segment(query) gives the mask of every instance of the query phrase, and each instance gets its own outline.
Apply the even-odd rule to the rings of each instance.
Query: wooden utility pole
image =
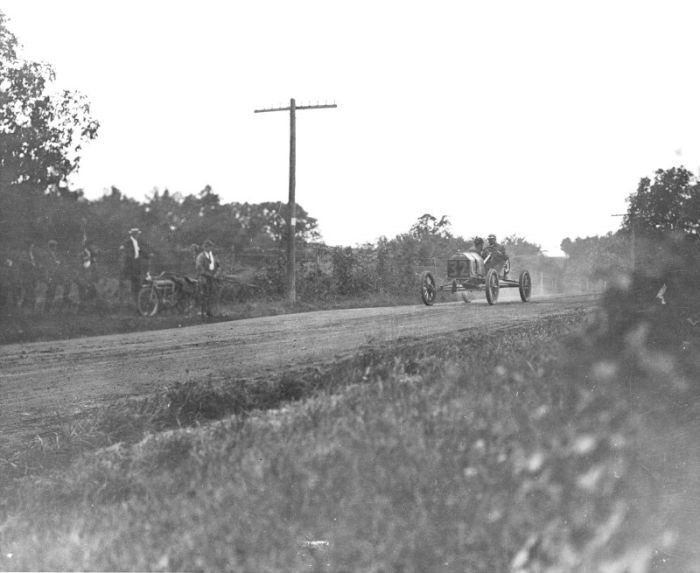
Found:
[[[260,113],[278,111],[290,111],[290,145],[289,168],[289,186],[288,221],[287,270],[288,286],[287,290],[289,303],[296,303],[295,268],[296,268],[295,255],[296,204],[295,200],[296,173],[296,111],[304,109],[337,108],[337,104],[322,104],[297,106],[294,98],[291,98],[289,107],[283,107],[260,109],[254,110],[254,113]]]

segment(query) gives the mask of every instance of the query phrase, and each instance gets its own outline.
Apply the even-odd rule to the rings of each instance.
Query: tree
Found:
[[[42,225],[31,219],[49,208],[40,199],[49,193],[72,201],[77,197],[65,195],[68,176],[78,167],[82,143],[95,138],[99,123],[91,117],[88,103],[84,95],[66,90],[59,93],[50,90],[55,75],[51,65],[26,60],[20,57],[18,40],[7,26],[8,18],[0,10],[0,214],[0,240],[4,241],[11,237],[26,237]]]
[[[509,236],[504,239],[503,244],[506,248],[509,255],[517,257],[523,257],[543,255],[542,249],[540,245],[528,241],[524,238],[514,234]]]
[[[412,237],[419,240],[429,237],[437,237],[447,239],[453,237],[450,230],[451,224],[447,216],[443,215],[439,220],[433,215],[427,213],[418,218],[417,222],[411,227],[410,232]]]
[[[565,275],[565,279],[570,281],[578,279],[605,280],[614,278],[623,273],[631,271],[630,245],[629,238],[624,233],[618,232],[599,236],[571,239],[567,237],[561,243],[561,250],[567,255]]]
[[[656,171],[653,180],[646,177],[641,179],[635,193],[628,197],[628,210],[623,221],[623,229],[640,234],[654,234],[663,233],[691,235],[695,237],[700,237],[700,185],[692,173],[682,166],[664,170],[660,169]]]

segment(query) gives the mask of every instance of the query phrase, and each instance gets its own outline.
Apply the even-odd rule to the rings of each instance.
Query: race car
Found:
[[[531,299],[532,283],[530,273],[524,269],[520,274],[518,280],[509,279],[510,261],[507,256],[493,253],[487,254],[485,258],[477,252],[458,252],[449,257],[447,264],[447,278],[439,285],[430,271],[423,272],[420,279],[420,293],[422,301],[427,305],[433,305],[439,291],[462,292],[462,297],[465,302],[470,302],[468,291],[485,291],[487,301],[491,306],[497,302],[500,288],[518,288],[521,300],[526,303]]]

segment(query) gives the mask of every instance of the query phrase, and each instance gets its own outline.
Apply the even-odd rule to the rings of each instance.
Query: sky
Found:
[[[156,188],[189,195],[209,184],[224,202],[288,201],[289,112],[254,114],[255,109],[288,106],[292,97],[298,105],[336,103],[338,108],[297,111],[296,199],[317,222],[323,239],[330,245],[357,245],[406,232],[422,214],[447,215],[455,235],[517,235],[541,245],[549,255],[558,255],[562,239],[603,234],[618,229],[627,198],[653,171],[683,165],[697,174],[700,167],[700,81],[698,73],[700,4],[692,1],[581,2],[502,0],[495,2],[463,0],[430,2],[365,0],[150,1],[2,0],[2,6],[27,58],[49,62],[57,72],[57,85],[85,93],[101,126],[96,140],[85,145],[80,168],[70,182],[95,199],[112,186],[141,201]]]

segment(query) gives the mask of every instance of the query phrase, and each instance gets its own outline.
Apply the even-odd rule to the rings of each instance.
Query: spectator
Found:
[[[200,251],[201,250],[199,245],[193,242],[190,246],[190,251],[194,262],[196,266],[196,263],[197,257]]]
[[[89,240],[85,239],[83,242],[82,249],[79,255],[80,266],[77,283],[78,288],[79,302],[82,309],[88,301],[96,301],[97,297],[97,287],[98,275],[96,266],[95,251],[93,245]]]
[[[62,290],[62,301],[64,306],[70,303],[69,295],[70,291],[71,283],[66,266],[65,261],[58,251],[58,244],[56,240],[52,239],[48,241],[48,251],[44,263],[44,268],[47,286],[45,300],[45,312],[50,312],[55,298],[57,286],[61,286]]]
[[[36,286],[40,277],[41,269],[35,253],[35,247],[33,242],[29,241],[26,253],[21,253],[17,266],[18,281],[16,286],[18,293],[17,305],[33,313],[36,303]]]
[[[203,243],[202,250],[196,257],[195,265],[199,283],[201,302],[201,313],[202,317],[212,317],[211,306],[212,299],[214,295],[214,289],[215,281],[220,272],[220,264],[212,250],[214,246],[212,240],[207,240]]]
[[[3,315],[5,311],[9,312],[10,308],[17,304],[16,300],[18,279],[17,276],[17,265],[11,255],[8,254],[2,257],[2,263],[0,266],[0,315]]]
[[[143,278],[144,272],[148,270],[148,259],[152,256],[148,248],[142,240],[140,228],[131,228],[129,231],[129,237],[120,245],[121,273],[122,278],[130,283],[130,288],[133,299],[136,303]]]

